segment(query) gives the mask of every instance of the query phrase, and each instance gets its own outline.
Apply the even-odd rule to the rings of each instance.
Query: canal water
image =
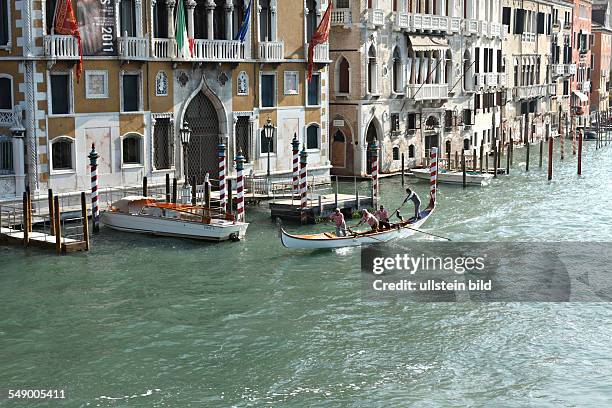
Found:
[[[117,233],[106,229],[92,239],[92,252],[61,257],[30,250],[0,245],[0,389],[25,388],[66,389],[66,401],[14,403],[0,399],[0,406],[125,407],[242,407],[253,406],[330,407],[423,406],[542,407],[609,406],[612,396],[612,306],[605,303],[416,303],[362,300],[360,285],[360,250],[354,249],[332,251],[291,251],[282,247],[264,206],[246,209],[251,224],[246,242],[211,244]],[[578,177],[570,143],[566,143],[566,157],[562,164],[556,155],[554,181],[546,181],[546,166],[538,168],[537,147],[533,147],[530,173],[524,173],[524,149],[515,150],[514,166],[509,176],[501,176],[485,189],[441,186],[437,211],[424,229],[460,241],[608,241],[612,225],[612,146],[597,151],[591,142],[585,148],[583,177]],[[382,180],[381,199],[392,209],[403,199],[399,176]],[[292,231],[330,230],[331,224],[312,227],[286,227]],[[424,199],[427,195],[428,183],[409,181]],[[413,239],[430,240],[425,235]]]

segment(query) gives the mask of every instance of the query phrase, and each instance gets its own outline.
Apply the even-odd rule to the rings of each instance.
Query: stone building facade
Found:
[[[408,167],[424,164],[433,146],[440,146],[442,158],[464,148],[470,150],[486,143],[487,151],[494,135],[499,133],[500,117],[498,103],[505,78],[501,63],[501,9],[495,1],[475,1],[455,2],[442,0],[410,1],[373,0],[369,1],[337,0],[335,4],[330,41],[331,68],[330,128],[332,173],[367,175],[370,170],[368,145],[375,140],[380,148],[379,165],[383,173],[400,170],[402,154]]]
[[[56,0],[0,0],[3,9],[0,42],[1,86],[0,133],[0,197],[14,196],[29,186],[34,192],[52,188],[57,192],[83,190],[89,187],[88,153],[93,142],[100,156],[98,173],[101,187],[139,184],[143,176],[156,177],[169,173],[179,178],[184,174],[179,128],[186,120],[193,132],[187,151],[189,177],[203,180],[205,173],[217,179],[217,146],[221,141],[227,144],[228,170],[233,168],[232,160],[240,150],[247,158],[246,171],[257,175],[266,173],[268,156],[273,174],[289,174],[291,170],[291,141],[295,135],[308,150],[310,172],[329,175],[328,145],[328,43],[315,48],[315,76],[309,85],[306,80],[308,42],[328,5],[326,0],[253,0],[246,37],[243,42],[236,38],[249,9],[250,0],[111,0],[102,11],[98,1],[73,1],[83,39],[83,75],[77,83],[75,68],[79,55],[75,37],[53,34],[53,16]],[[187,30],[193,41],[192,55],[182,55],[178,50],[175,32],[175,19],[180,1],[185,9]],[[260,131],[269,118],[277,129],[268,154],[268,143]],[[106,26],[88,25],[97,12],[106,14]],[[104,31],[91,34],[92,27]]]
[[[593,52],[592,90],[590,101],[590,108],[591,112],[607,112],[610,105],[610,100],[608,90],[610,82],[610,67],[612,56],[612,13],[611,9],[612,5],[610,0],[595,1],[593,5],[592,18],[592,28],[594,37]]]

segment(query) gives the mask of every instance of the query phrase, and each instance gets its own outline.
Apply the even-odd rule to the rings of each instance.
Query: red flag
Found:
[[[313,34],[312,38],[309,44],[308,57],[308,73],[307,77],[309,83],[312,78],[313,63],[314,55],[314,49],[317,45],[322,44],[328,41],[330,32],[331,22],[332,1],[329,1],[329,6],[324,14],[320,23],[316,30]]]
[[[54,29],[55,33],[63,35],[70,35],[77,38],[80,58],[76,68],[77,84],[82,73],[82,58],[83,56],[81,44],[81,40],[78,23],[73,10],[71,0],[58,0],[54,18]]]

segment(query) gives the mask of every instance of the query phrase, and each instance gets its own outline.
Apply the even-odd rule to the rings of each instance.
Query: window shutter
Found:
[[[524,20],[525,10],[523,9],[517,9],[515,12],[515,26],[514,33],[517,34],[523,34],[524,30]]]
[[[503,7],[503,13],[502,20],[502,24],[510,26],[511,24],[511,9],[508,7]]]
[[[544,34],[544,13],[540,12],[538,12],[537,17],[537,33],[540,34]]]

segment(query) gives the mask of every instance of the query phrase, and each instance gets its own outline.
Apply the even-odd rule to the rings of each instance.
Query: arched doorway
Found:
[[[378,133],[373,119],[369,125],[366,135],[366,159],[367,157],[366,164],[366,170],[367,174],[371,174],[372,170],[372,166],[371,155],[369,148],[370,143],[378,140]]]
[[[335,167],[346,168],[346,138],[344,134],[341,130],[337,130],[333,136],[331,151],[331,165]]]
[[[203,92],[199,92],[189,104],[185,112],[184,119],[188,122],[192,132],[190,142],[187,149],[188,164],[188,176],[191,183],[195,177],[197,184],[203,183],[206,173],[209,173],[213,177],[218,176],[218,169],[217,146],[219,142],[220,127],[217,112],[211,100],[203,93]]]

